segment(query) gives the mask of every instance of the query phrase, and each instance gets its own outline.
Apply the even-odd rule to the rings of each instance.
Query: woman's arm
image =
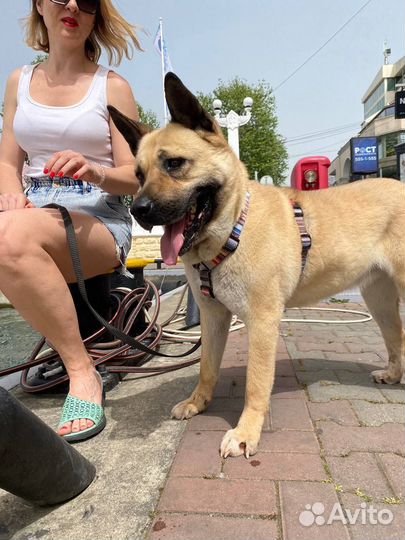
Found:
[[[139,183],[135,175],[135,159],[126,141],[115,125],[110,117],[110,126],[113,156],[115,165],[115,168],[106,170],[106,179],[103,185],[104,189],[112,193],[122,193],[135,194],[139,188]],[[139,115],[136,103],[130,86],[127,81],[114,72],[110,72],[108,78],[108,104],[113,106],[130,118],[137,121],[139,120]],[[120,189],[121,184],[125,190]]]
[[[25,153],[20,147],[15,139],[13,127],[13,122],[17,106],[17,91],[21,68],[14,71],[10,76],[8,80],[5,94],[2,135],[0,145],[0,210],[5,210],[25,207],[26,199],[23,194],[22,177],[22,171],[25,157]]]

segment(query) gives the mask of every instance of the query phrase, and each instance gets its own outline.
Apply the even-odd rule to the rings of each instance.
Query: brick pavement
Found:
[[[225,353],[215,399],[204,414],[195,417],[189,421],[160,498],[148,536],[151,540],[166,539],[289,539],[401,539],[405,538],[404,519],[404,385],[382,386],[372,383],[370,371],[386,364],[386,353],[377,325],[373,321],[363,324],[328,325],[309,323],[282,323],[276,363],[276,380],[271,399],[271,411],[265,423],[258,453],[247,460],[241,457],[222,460],[217,452],[225,430],[234,427],[242,409],[248,346],[246,330],[231,333]],[[286,317],[309,317],[308,312],[287,310]],[[344,523],[342,510],[352,513],[354,523]],[[345,320],[352,315],[334,313],[333,317]],[[326,317],[326,313],[312,312],[310,318]],[[350,309],[365,310],[363,305],[347,305]],[[324,523],[333,511],[335,518],[331,524]]]

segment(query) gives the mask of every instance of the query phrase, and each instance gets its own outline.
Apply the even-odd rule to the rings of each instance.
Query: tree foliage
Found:
[[[151,127],[152,129],[156,129],[160,127],[160,125],[156,114],[151,110],[150,109],[146,110],[138,103],[137,103],[139,115],[140,117],[140,121],[144,124]]]
[[[275,100],[270,85],[262,80],[253,86],[240,78],[236,77],[228,83],[221,81],[211,94],[197,93],[198,98],[206,110],[213,114],[212,102],[216,97],[222,101],[222,114],[226,114],[231,110],[241,114],[243,110],[243,99],[248,96],[253,99],[252,116],[250,122],[239,129],[240,149],[240,158],[245,163],[251,179],[255,178],[255,170],[259,178],[269,174],[273,179],[275,184],[279,185],[284,182],[288,156],[283,138],[277,132],[278,121],[275,110]],[[223,131],[226,137],[226,130]]]

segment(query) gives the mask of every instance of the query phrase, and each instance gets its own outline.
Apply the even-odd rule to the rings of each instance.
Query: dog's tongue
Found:
[[[178,256],[184,241],[183,233],[185,225],[185,217],[183,219],[171,225],[164,226],[164,233],[161,239],[161,251],[162,257],[166,265],[176,265]]]

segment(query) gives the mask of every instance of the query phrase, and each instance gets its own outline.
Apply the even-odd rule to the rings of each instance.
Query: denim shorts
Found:
[[[128,275],[124,265],[131,247],[132,237],[132,220],[128,209],[125,205],[121,196],[109,194],[92,184],[66,177],[50,179],[49,177],[39,178],[26,178],[27,182],[25,194],[35,207],[41,207],[51,203],[55,203],[65,207],[70,211],[84,212],[96,218],[104,224],[114,237],[117,248],[117,255],[121,263],[121,268],[115,269],[121,273]]]

